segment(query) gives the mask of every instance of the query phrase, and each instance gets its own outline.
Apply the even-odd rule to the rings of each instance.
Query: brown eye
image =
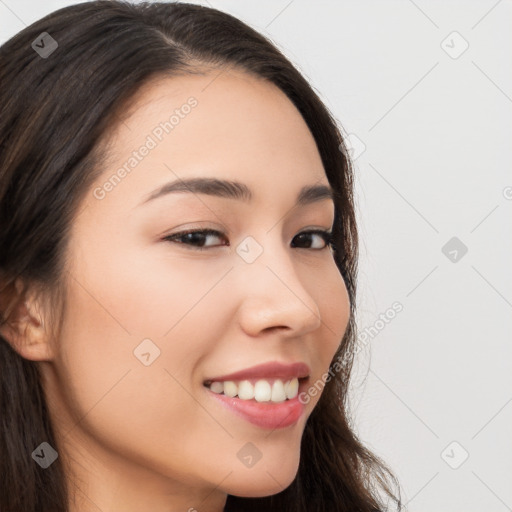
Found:
[[[331,231],[319,230],[312,230],[310,231],[306,231],[299,234],[294,238],[298,238],[308,246],[304,248],[312,248],[310,240],[312,235],[316,235],[323,240],[323,246],[314,248],[312,249],[317,250],[321,250],[329,247],[333,242],[333,236]]]
[[[171,242],[178,243],[191,246],[196,249],[200,250],[204,250],[204,240],[209,236],[214,236],[218,238],[225,237],[221,232],[214,230],[207,229],[205,230],[190,230],[181,232],[171,235],[164,237],[163,239]]]

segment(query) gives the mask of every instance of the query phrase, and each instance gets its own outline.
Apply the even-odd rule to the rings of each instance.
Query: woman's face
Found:
[[[293,395],[293,367],[289,373],[259,371],[224,386],[218,380],[211,390],[203,383],[265,363],[307,364],[308,382],[299,381],[302,392],[322,379],[345,332],[350,312],[347,290],[331,252],[320,234],[300,235],[303,231],[332,229],[335,203],[325,195],[296,205],[301,188],[329,184],[314,140],[297,108],[274,86],[234,70],[160,80],[141,90],[133,107],[120,124],[112,143],[108,168],[92,187],[73,222],[67,256],[67,299],[63,328],[50,362],[40,364],[63,456],[82,480],[76,499],[84,501],[82,510],[105,506],[105,510],[171,510],[163,504],[178,504],[177,510],[221,510],[227,493],[255,497],[277,493],[292,483],[298,469],[301,439],[307,419],[321,396],[315,394],[304,406],[297,398],[283,402],[283,389]],[[240,182],[253,198],[227,196],[232,187],[212,187],[210,192],[181,190],[148,197],[170,184],[197,177]],[[211,229],[221,234],[200,234],[164,239],[189,229]],[[234,390],[249,398],[251,388],[242,379],[254,384],[258,399],[229,398]]]

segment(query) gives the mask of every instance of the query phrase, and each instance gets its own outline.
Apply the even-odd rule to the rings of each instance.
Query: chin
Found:
[[[255,467],[245,470],[239,470],[235,472],[230,476],[228,485],[225,490],[229,494],[240,497],[263,497],[273,495],[279,493],[291,485],[296,476],[298,469],[298,464],[292,464],[290,460],[281,465],[277,464],[272,467],[262,465],[260,468]]]

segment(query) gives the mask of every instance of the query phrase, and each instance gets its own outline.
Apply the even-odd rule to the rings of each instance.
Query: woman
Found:
[[[1,320],[0,357],[1,473],[0,510],[19,511],[270,511],[384,511],[386,497],[401,507],[391,488],[394,478],[381,461],[366,449],[349,426],[347,392],[356,338],[354,316],[357,243],[351,167],[343,140],[333,118],[300,73],[267,39],[225,12],[190,4],[93,1],[58,10],[23,30],[0,47],[0,238]]]

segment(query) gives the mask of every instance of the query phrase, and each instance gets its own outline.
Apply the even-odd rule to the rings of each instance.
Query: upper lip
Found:
[[[268,362],[229,374],[210,378],[204,382],[223,381],[238,381],[246,379],[263,378],[278,378],[287,379],[308,377],[310,373],[310,369],[308,365],[302,362],[286,364],[278,362]]]

